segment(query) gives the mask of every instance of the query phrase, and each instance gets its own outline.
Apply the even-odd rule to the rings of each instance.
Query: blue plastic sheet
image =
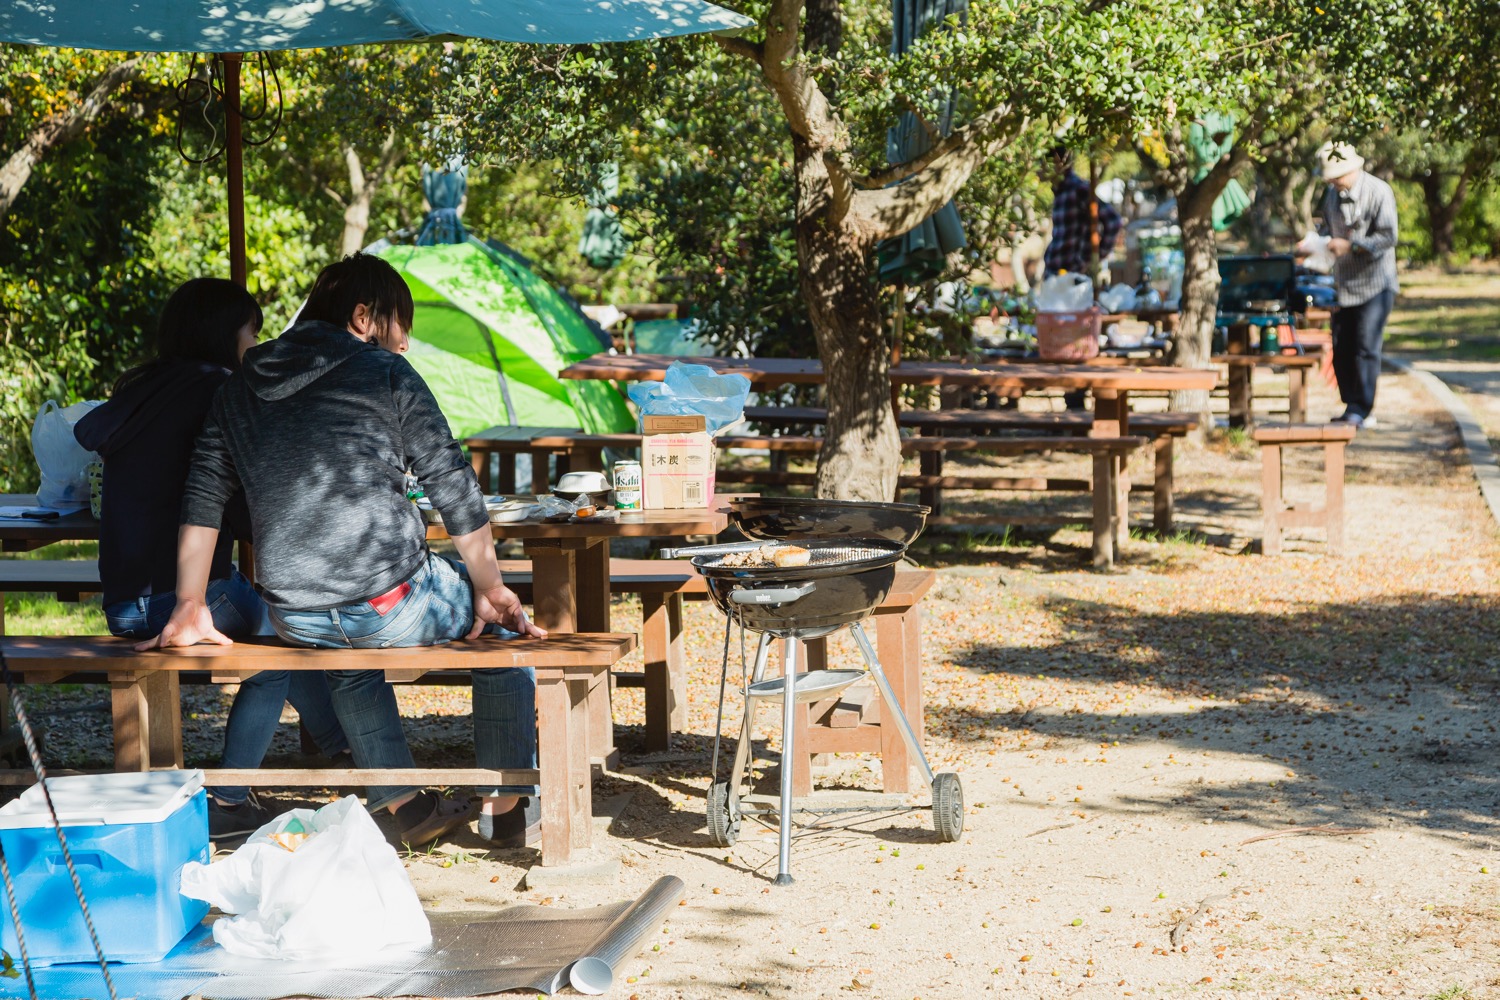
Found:
[[[751,385],[749,379],[741,375],[719,375],[708,366],[675,362],[667,369],[664,382],[637,382],[628,389],[629,397],[637,406],[642,416],[669,415],[701,415],[705,417],[708,431],[713,433],[741,418]]]

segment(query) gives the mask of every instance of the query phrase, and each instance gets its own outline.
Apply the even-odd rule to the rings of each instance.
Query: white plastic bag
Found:
[[[1295,253],[1308,255],[1302,264],[1311,270],[1326,274],[1331,272],[1334,264],[1334,256],[1328,249],[1330,237],[1320,235],[1313,231],[1308,231],[1295,247]]]
[[[1044,280],[1037,296],[1037,311],[1042,312],[1081,312],[1091,308],[1094,302],[1094,292],[1092,280],[1085,274],[1072,272],[1055,275]]]
[[[1131,286],[1123,284],[1117,284],[1099,295],[1099,301],[1102,307],[1109,313],[1122,313],[1131,311],[1135,307],[1137,298],[1135,290]]]
[[[359,800],[351,795],[316,810],[293,809],[257,830],[228,858],[209,865],[187,863],[180,878],[182,895],[204,901],[231,915],[213,923],[214,940],[231,954],[272,959],[329,959],[424,947],[431,943],[430,925],[401,862]],[[307,837],[299,841],[297,831],[305,831]]]
[[[73,430],[75,423],[103,401],[83,401],[64,407],[49,399],[43,405],[34,422],[31,436],[33,453],[41,475],[38,502],[40,506],[52,508],[80,508],[88,504],[90,498],[87,470],[89,464],[99,459],[98,455],[83,448],[75,439]]]

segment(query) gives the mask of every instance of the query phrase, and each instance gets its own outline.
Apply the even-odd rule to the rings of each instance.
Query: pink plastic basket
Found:
[[[1038,350],[1041,359],[1055,361],[1083,361],[1099,355],[1100,310],[1096,307],[1082,312],[1038,312],[1036,319]]]

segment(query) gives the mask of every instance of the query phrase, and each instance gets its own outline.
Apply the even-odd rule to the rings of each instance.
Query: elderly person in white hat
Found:
[[[1391,186],[1363,170],[1364,161],[1348,143],[1325,142],[1317,153],[1323,178],[1329,183],[1323,202],[1324,226],[1329,237],[1328,250],[1333,254],[1338,306],[1332,321],[1334,370],[1345,410],[1336,420],[1351,423],[1358,427],[1374,427],[1372,412],[1380,368],[1384,328],[1398,290],[1395,256],[1397,237],[1397,211]]]

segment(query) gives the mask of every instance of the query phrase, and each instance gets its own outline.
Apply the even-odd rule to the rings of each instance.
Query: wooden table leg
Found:
[[[1262,554],[1267,555],[1279,555],[1281,551],[1281,532],[1280,516],[1284,505],[1282,487],[1282,460],[1280,444],[1262,443],[1263,535]]]
[[[560,673],[539,672],[537,688],[538,725],[550,738],[539,740],[538,756],[542,835],[542,865],[547,866],[563,865],[571,861],[573,849],[591,847],[591,782],[586,744],[588,689],[592,678],[575,680]]]
[[[1155,475],[1153,494],[1154,517],[1153,526],[1158,535],[1164,538],[1171,534],[1174,514],[1174,458],[1175,444],[1172,436],[1164,434],[1155,439],[1154,445]]]
[[[588,540],[590,544],[577,551],[577,631],[589,633],[607,633],[612,631],[610,619],[610,541],[606,538]],[[618,768],[619,754],[613,737],[612,714],[612,684],[607,673],[604,684],[590,694],[589,707],[590,719],[588,743],[593,761],[605,770]]]
[[[491,493],[490,474],[490,455],[487,450],[470,446],[470,463],[482,491],[486,493]]]
[[[1228,425],[1233,428],[1247,428],[1253,424],[1252,386],[1252,377],[1253,365],[1230,364],[1228,371]]]
[[[1089,436],[1094,437],[1119,437],[1128,435],[1128,421],[1129,403],[1128,392],[1123,390],[1094,390],[1094,414]]]
[[[687,696],[682,629],[683,598],[681,594],[646,594],[641,595],[643,614],[642,643],[645,675],[646,749],[655,752],[670,750],[672,733],[685,729]]]
[[[516,491],[516,462],[518,457],[516,452],[506,452],[499,455],[497,460],[498,468],[497,473],[496,492],[503,495],[514,495]],[[486,487],[486,492],[490,491]]]
[[[175,671],[160,671],[147,676],[143,682],[145,699],[151,721],[148,737],[151,766],[181,769],[184,765],[179,677]]]
[[[1331,555],[1342,556],[1344,549],[1344,512],[1345,442],[1341,441],[1325,442],[1325,472],[1326,486],[1324,514],[1328,536],[1328,550]]]
[[[1307,401],[1307,368],[1298,367],[1288,369],[1287,374],[1289,382],[1289,421],[1293,423],[1301,423],[1306,422]]]
[[[541,627],[549,631],[564,632],[580,632],[577,620],[579,582],[577,559],[579,550],[563,547],[556,539],[527,539],[523,545],[526,555],[532,560],[534,620]]]
[[[1115,533],[1116,503],[1115,458],[1108,454],[1100,454],[1093,457],[1093,493],[1092,553],[1093,565],[1100,568],[1107,568],[1113,565],[1116,542]]]
[[[922,738],[922,704],[920,688],[920,614],[915,607],[902,614],[877,615],[874,619],[877,647],[882,667],[900,704],[896,706],[883,706],[880,718],[880,747],[883,791],[890,793],[905,793],[912,790],[911,772],[913,761],[892,713],[899,710],[905,716],[920,742]]]
[[[110,679],[114,748],[114,771],[119,772],[149,771],[151,757],[150,720],[150,707],[143,676],[124,676]]]

